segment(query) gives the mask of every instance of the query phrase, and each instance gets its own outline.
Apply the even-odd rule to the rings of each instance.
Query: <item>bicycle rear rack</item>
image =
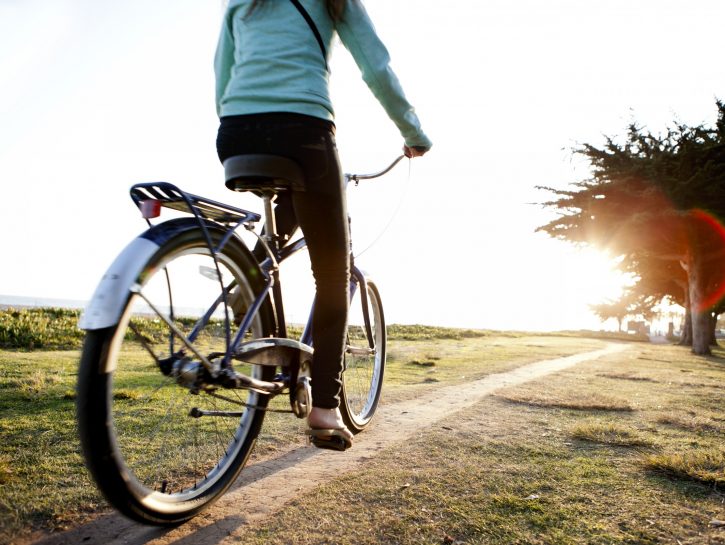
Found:
[[[130,196],[139,209],[143,211],[144,202],[157,201],[161,206],[179,211],[192,213],[192,215],[224,224],[252,224],[262,219],[259,214],[242,209],[182,191],[176,186],[167,182],[136,183],[130,190]]]
[[[214,260],[216,276],[220,284],[222,297],[216,304],[222,303],[228,309],[227,289],[223,284],[217,255],[230,239],[238,227],[243,225],[252,232],[254,228],[254,223],[261,219],[261,215],[216,201],[185,192],[174,185],[166,182],[136,183],[130,190],[130,196],[141,212],[147,223],[151,225],[150,219],[159,216],[161,207],[189,213],[193,216],[205,238],[210,254]],[[223,225],[226,232],[215,246],[207,222]],[[231,325],[226,310],[224,316],[224,324],[227,348],[226,358],[230,356],[228,352],[231,341]],[[200,358],[207,370],[211,372],[211,365],[201,354]],[[207,320],[212,314],[208,313],[202,319]],[[244,333],[244,329],[237,334],[241,337]]]

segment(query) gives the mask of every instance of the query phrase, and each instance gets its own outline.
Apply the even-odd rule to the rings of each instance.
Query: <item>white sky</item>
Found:
[[[548,199],[534,185],[562,187],[587,175],[586,167],[571,157],[570,148],[582,142],[601,144],[603,134],[619,136],[633,119],[656,131],[677,119],[689,124],[715,121],[715,97],[725,98],[725,71],[723,67],[725,3],[720,0],[559,0],[543,2],[534,0],[366,0],[367,7],[391,53],[393,65],[435,146],[429,155],[413,162],[409,182],[407,165],[377,183],[349,191],[355,245],[361,250],[377,237],[399,207],[385,235],[358,260],[380,283],[388,321],[506,329],[548,329],[600,327],[586,307],[618,292],[605,258],[592,252],[582,253],[533,231],[553,216],[531,203]],[[126,193],[136,181],[167,180],[195,193],[258,209],[256,202],[225,191],[214,145],[217,124],[213,101],[212,59],[221,13],[220,0],[0,0],[0,175],[5,196],[0,222],[4,258],[0,270],[0,294],[87,300],[112,257],[145,226]],[[337,109],[338,145],[346,171],[377,171],[398,154],[402,141],[365,86],[347,51],[338,46],[332,63],[333,99]],[[290,266],[295,277],[307,268],[302,262]],[[305,314],[294,308],[293,319]]]

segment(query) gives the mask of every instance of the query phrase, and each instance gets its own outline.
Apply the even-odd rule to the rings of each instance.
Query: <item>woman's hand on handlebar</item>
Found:
[[[419,157],[424,155],[428,150],[428,148],[420,146],[410,146],[404,145],[403,148],[404,155],[409,158]]]

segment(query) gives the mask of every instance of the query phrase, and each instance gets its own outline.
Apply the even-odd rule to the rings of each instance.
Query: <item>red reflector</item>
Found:
[[[147,219],[154,218],[158,217],[160,215],[161,205],[161,201],[154,199],[148,199],[140,202],[140,208],[143,218]]]

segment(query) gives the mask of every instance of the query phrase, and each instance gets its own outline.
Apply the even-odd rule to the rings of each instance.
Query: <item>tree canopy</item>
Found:
[[[558,210],[560,216],[538,229],[558,239],[605,249],[620,259],[620,268],[638,278],[633,290],[642,298],[668,297],[693,312],[693,349],[700,354],[710,352],[703,338],[711,336],[703,330],[709,314],[720,309],[725,291],[725,229],[721,226],[725,213],[725,105],[717,100],[718,117],[714,127],[677,124],[662,135],[652,134],[636,124],[630,124],[622,144],[610,137],[601,148],[586,143],[574,151],[587,159],[591,166],[591,177],[575,184],[569,191],[543,187],[556,197],[542,205]]]

